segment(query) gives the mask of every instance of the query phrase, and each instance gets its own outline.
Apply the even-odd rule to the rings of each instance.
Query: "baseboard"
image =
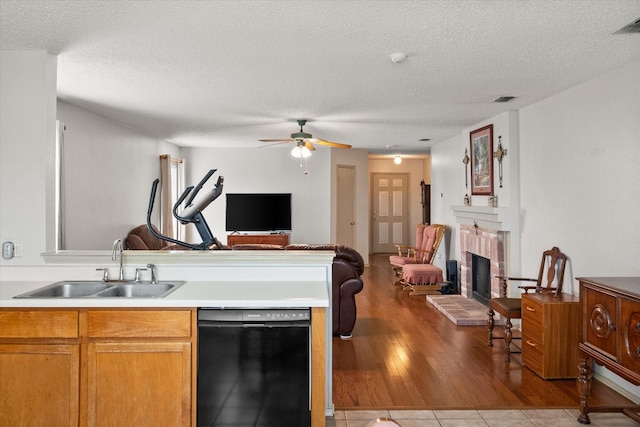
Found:
[[[626,389],[611,379],[597,372],[593,372],[593,378],[597,380],[634,403],[640,405],[640,396],[634,395],[631,391]]]

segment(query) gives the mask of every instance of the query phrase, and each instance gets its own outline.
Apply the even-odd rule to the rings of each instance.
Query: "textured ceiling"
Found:
[[[260,138],[286,138],[298,129],[294,119],[309,119],[305,131],[321,138],[353,145],[377,153],[419,153],[428,151],[431,144],[453,137],[464,129],[508,109],[518,109],[640,58],[640,34],[612,34],[640,17],[640,0],[418,1],[0,1],[0,49],[44,49],[58,55],[58,92],[61,99],[114,119],[146,133],[183,146],[258,147]],[[393,64],[389,55],[399,51],[407,53],[406,61]],[[491,102],[504,94],[518,97],[505,105]]]

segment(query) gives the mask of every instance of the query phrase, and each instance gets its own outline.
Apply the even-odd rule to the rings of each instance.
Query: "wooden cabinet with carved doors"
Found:
[[[640,277],[599,277],[597,278],[578,278],[580,285],[581,323],[581,341],[579,346],[582,356],[579,367],[578,390],[581,397],[581,413],[577,421],[589,424],[588,413],[593,410],[588,406],[592,377],[592,360],[635,385],[640,385]],[[640,423],[640,405],[623,408],[597,408],[602,412],[619,411]]]

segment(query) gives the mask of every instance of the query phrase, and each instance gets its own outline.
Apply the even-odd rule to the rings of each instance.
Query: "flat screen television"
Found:
[[[259,232],[270,232],[291,231],[291,193],[226,193],[226,231],[231,231],[242,232],[246,231]]]

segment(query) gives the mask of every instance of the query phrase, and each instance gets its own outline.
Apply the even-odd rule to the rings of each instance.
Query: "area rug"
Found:
[[[466,298],[460,295],[426,295],[427,301],[454,323],[459,326],[474,326],[487,325],[488,317],[488,308],[474,299]]]

